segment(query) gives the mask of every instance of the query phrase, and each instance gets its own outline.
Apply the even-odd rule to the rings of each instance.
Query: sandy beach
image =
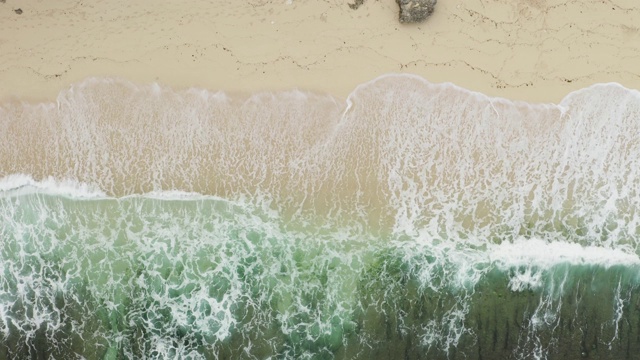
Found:
[[[37,101],[54,99],[61,90],[88,77],[118,77],[141,83],[156,82],[178,88],[193,87],[248,93],[262,90],[299,89],[330,93],[345,98],[357,85],[386,73],[415,73],[433,82],[448,82],[489,95],[534,102],[558,102],[570,91],[601,82],[618,82],[629,88],[640,88],[640,11],[633,0],[597,0],[577,1],[555,0],[476,0],[464,1],[440,0],[432,17],[422,24],[399,24],[398,7],[394,0],[367,0],[357,9],[350,8],[348,0],[291,0],[203,1],[153,0],[100,2],[71,0],[47,1],[6,0],[0,3],[0,23],[4,24],[0,38],[0,99],[20,98]]]

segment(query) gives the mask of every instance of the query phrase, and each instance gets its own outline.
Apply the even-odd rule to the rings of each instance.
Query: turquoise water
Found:
[[[628,320],[638,316],[640,265],[636,257],[612,251],[576,247],[564,255],[573,260],[538,266],[536,257],[517,259],[517,249],[499,245],[490,250],[467,246],[443,245],[438,239],[381,237],[347,229],[296,230],[252,207],[215,198],[161,199],[137,196],[119,199],[75,199],[64,196],[28,192],[3,199],[0,207],[3,221],[1,254],[3,275],[0,291],[4,357],[101,358],[386,358],[401,350],[411,358],[430,357],[445,358],[470,349],[493,348],[493,354],[529,358],[535,353],[554,354],[567,341],[576,341],[574,352],[586,351],[577,344],[580,333],[597,323],[598,329],[589,329],[598,340],[586,339],[601,347],[623,348],[637,330]],[[516,245],[552,249],[545,242],[522,241]]]
[[[0,107],[0,126],[6,137],[0,148],[0,334],[0,358],[113,359],[557,359],[634,359],[640,351],[640,267],[637,212],[640,180],[640,95],[614,84],[599,85],[569,95],[560,105],[534,105],[491,99],[447,84],[435,85],[413,76],[385,76],[357,88],[345,104],[330,97],[298,92],[259,94],[240,99],[196,89],[178,92],[157,85],[139,86],[122,80],[90,79],[61,94],[55,104],[5,104]]]

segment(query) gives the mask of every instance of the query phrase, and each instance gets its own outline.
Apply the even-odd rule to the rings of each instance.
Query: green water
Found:
[[[486,256],[486,250],[464,245],[416,238],[369,235],[360,228],[294,228],[279,218],[247,205],[209,197],[174,200],[141,197],[89,199],[73,199],[62,196],[28,193],[0,199],[1,244],[0,329],[5,338],[0,347],[0,358],[174,359],[235,358],[275,359],[462,358],[530,358],[534,353],[568,356],[605,353],[608,359],[638,350],[640,307],[638,265],[618,266],[557,264],[546,269],[525,264],[520,267],[500,267]],[[531,272],[538,275],[537,283],[514,288],[514,279]]]

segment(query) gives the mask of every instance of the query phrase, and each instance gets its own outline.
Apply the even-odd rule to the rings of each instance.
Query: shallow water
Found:
[[[640,174],[640,93],[614,84],[600,84],[568,95],[559,105],[522,103],[488,97],[447,84],[432,84],[417,76],[386,75],[358,87],[345,102],[328,96],[295,91],[241,97],[195,89],[176,91],[155,84],[139,86],[123,80],[89,79],[63,92],[53,104],[6,103],[0,106],[0,219],[1,225],[0,331],[4,336],[0,351],[2,358],[271,358],[548,359],[563,358],[632,359],[640,350],[640,260],[638,219]]]

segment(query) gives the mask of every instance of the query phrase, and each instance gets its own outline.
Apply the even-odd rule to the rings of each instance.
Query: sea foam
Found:
[[[55,104],[0,104],[0,221],[0,331],[6,339],[0,346],[0,357],[67,356],[90,358],[225,358],[372,358],[403,353],[406,358],[462,356],[468,358],[553,358],[606,350],[612,359],[639,351],[633,321],[638,315],[640,201],[640,94],[616,84],[601,84],[569,94],[560,104],[532,104],[489,97],[448,84],[433,84],[415,75],[386,75],[359,86],[343,101],[328,95],[294,91],[235,96],[201,89],[178,91],[158,84],[140,85],[117,79],[89,79],[61,93]]]
[[[63,180],[57,180],[50,176],[38,181],[34,180],[32,176],[21,174],[11,174],[0,179],[0,196],[14,196],[22,194],[35,193],[43,193],[55,195],[67,196],[75,198],[97,198],[106,197],[106,194],[100,190],[97,186],[79,182],[71,179]]]

